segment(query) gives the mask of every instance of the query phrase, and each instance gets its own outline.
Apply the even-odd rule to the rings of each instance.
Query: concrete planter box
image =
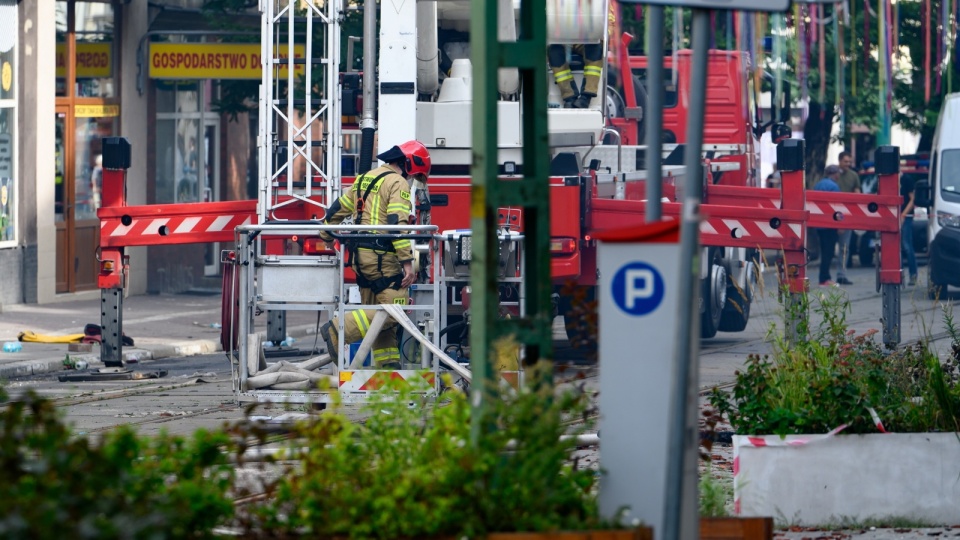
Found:
[[[634,529],[597,531],[538,533],[526,533],[522,532],[506,533],[490,533],[485,540],[653,540],[652,529],[644,527]]]
[[[893,434],[788,436],[784,440],[777,436],[734,436],[734,488],[735,510],[740,516],[773,516],[779,525],[822,526],[844,524],[858,524],[899,519],[918,525],[960,525],[960,439],[956,433],[923,433],[919,434]]]

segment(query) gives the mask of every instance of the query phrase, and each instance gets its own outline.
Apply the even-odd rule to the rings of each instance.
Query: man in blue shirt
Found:
[[[820,286],[824,287],[835,286],[836,284],[831,278],[830,271],[830,267],[832,263],[838,238],[838,233],[836,229],[829,229],[821,228],[816,231],[819,237],[820,249],[820,258],[819,281]],[[825,170],[823,178],[812,188],[817,191],[836,192],[841,192],[840,188],[837,182],[841,171],[837,165],[828,165]]]

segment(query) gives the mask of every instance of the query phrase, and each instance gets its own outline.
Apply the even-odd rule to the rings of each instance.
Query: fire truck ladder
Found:
[[[261,345],[250,343],[256,312],[264,308],[257,300],[278,295],[270,295],[270,287],[280,285],[268,281],[280,276],[301,275],[304,280],[324,280],[337,264],[338,256],[285,255],[287,238],[296,238],[296,234],[284,234],[291,224],[302,224],[322,218],[330,204],[340,194],[340,87],[339,83],[340,27],[343,16],[342,0],[260,0],[262,80],[259,90],[257,231],[255,235],[238,239],[235,252],[224,254],[225,272],[233,282],[225,286],[224,292],[235,295],[230,303],[229,336],[223,340],[224,349],[235,360],[257,355]],[[286,312],[299,308],[293,303],[274,300],[267,309],[267,340],[281,342],[286,336]],[[340,295],[320,296],[313,299],[331,312],[336,308]],[[248,370],[240,370],[241,379]]]
[[[263,69],[260,89],[258,138],[259,170],[258,215],[262,224],[285,219],[277,210],[302,203],[305,213],[300,219],[318,219],[340,191],[340,151],[342,147],[339,71],[341,21],[344,15],[343,0],[260,0],[262,29],[261,54]]]
[[[293,220],[313,220],[322,218],[328,205],[340,194],[340,161],[341,135],[339,69],[340,47],[340,27],[343,17],[343,0],[260,0],[262,77],[259,93],[258,158],[258,190],[257,213],[261,224]],[[284,310],[269,310],[268,315],[268,340],[279,342],[286,336],[286,319]],[[283,240],[268,241],[266,253],[282,253]]]

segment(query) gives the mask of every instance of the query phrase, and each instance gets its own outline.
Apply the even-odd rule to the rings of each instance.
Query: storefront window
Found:
[[[211,80],[185,82],[161,81],[157,82],[157,102],[156,203],[182,203],[214,200],[215,181],[210,173],[216,147],[217,130],[208,127],[219,125],[219,115],[212,111],[211,101],[215,86]]]
[[[70,24],[68,2],[59,1],[56,6],[57,40],[56,56],[57,60],[57,96],[65,96],[68,83],[68,55],[72,44],[75,74],[75,97],[111,98],[116,96],[115,79],[115,66],[117,57],[114,44],[114,16],[112,4],[106,3],[77,1],[74,5],[73,28],[74,42],[71,44],[69,32]]]
[[[68,3],[62,0],[58,0],[55,7],[56,37],[56,96],[63,97],[67,95],[66,91],[67,85],[67,49],[68,31],[69,27],[68,22]]]
[[[114,16],[112,3],[76,2],[76,76],[77,97],[90,97],[111,98],[117,96],[114,81],[116,57],[114,46]]]
[[[0,0],[0,247],[14,245],[17,239],[17,211],[18,194],[15,165],[16,148],[15,143],[15,136],[17,132],[16,89],[17,83],[16,79],[17,69],[16,63],[18,27],[17,9],[15,0]]]

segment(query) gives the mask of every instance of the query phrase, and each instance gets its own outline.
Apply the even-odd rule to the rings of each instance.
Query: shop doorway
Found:
[[[202,202],[214,202],[222,200],[220,161],[220,143],[221,131],[220,114],[212,110],[216,87],[210,79],[197,81],[159,82],[157,86],[156,157],[156,202],[180,204]],[[216,276],[220,274],[219,253],[219,244],[203,244],[202,272],[205,277]],[[196,260],[191,266],[200,272],[200,261]]]
[[[83,117],[84,111],[62,105],[56,107],[55,152],[55,176],[54,180],[56,245],[56,291],[60,293],[97,289],[97,272],[96,252],[99,245],[99,221],[96,214],[101,202],[102,176],[102,138],[112,136],[115,132],[115,117]]]
[[[55,150],[56,172],[54,177],[56,246],[56,293],[69,293],[97,289],[99,222],[96,213],[101,204],[102,170],[102,138],[117,135],[120,108],[115,79],[114,14],[112,4],[80,0],[72,1],[58,0],[56,4],[56,111]]]

